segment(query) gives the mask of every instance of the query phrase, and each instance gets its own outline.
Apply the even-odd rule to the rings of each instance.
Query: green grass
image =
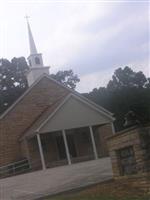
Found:
[[[101,195],[93,196],[95,195],[91,196],[93,195],[88,196],[90,195],[83,195],[85,196],[81,195],[82,196],[78,195],[61,195],[63,196],[53,197],[52,197],[44,200],[150,200],[150,197],[146,196],[148,197],[144,196],[146,197],[122,197],[121,199],[117,197],[113,197],[112,195],[112,197],[108,195],[103,196]]]
[[[99,184],[91,186],[88,187],[80,190],[81,191],[77,191],[61,194],[60,195],[47,198],[43,198],[43,200],[150,200],[150,194],[149,196],[145,194],[145,192],[141,190],[140,185],[136,187],[133,185],[131,181],[129,183],[128,180],[124,181],[120,180],[110,180]]]

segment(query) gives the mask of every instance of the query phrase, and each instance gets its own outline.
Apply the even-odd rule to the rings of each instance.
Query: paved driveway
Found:
[[[38,171],[30,173],[3,179],[0,179],[0,200],[10,200],[14,199],[27,200],[32,200],[47,194],[55,194],[60,192],[77,188],[106,180],[112,178],[111,162],[109,158],[104,158],[96,160],[89,161],[71,165],[69,166],[65,166],[48,169],[44,171]]]

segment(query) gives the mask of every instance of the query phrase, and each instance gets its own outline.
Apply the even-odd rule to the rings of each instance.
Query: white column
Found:
[[[113,136],[115,133],[115,129],[113,121],[111,124]]]
[[[89,126],[91,139],[92,143],[93,150],[95,159],[98,159],[98,156],[95,142],[93,131],[92,126]]]
[[[37,134],[37,138],[38,144],[40,155],[42,165],[42,169],[45,170],[46,168],[44,156],[41,142],[40,136],[41,135]]]
[[[66,135],[65,130],[62,130],[63,137],[65,146],[66,154],[69,166],[70,164],[71,166],[71,160],[68,146]]]

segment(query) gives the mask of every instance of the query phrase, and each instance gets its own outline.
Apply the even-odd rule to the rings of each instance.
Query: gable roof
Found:
[[[47,74],[43,74],[27,89],[24,93],[24,94],[19,97],[5,112],[1,115],[0,114],[0,119],[4,118],[18,103],[19,105],[19,103],[32,89],[42,78],[46,77],[50,80],[54,82],[60,86],[66,89],[71,92],[71,93],[80,97],[91,104],[92,105],[96,107],[102,111],[107,115],[109,116],[113,116],[113,114],[107,110],[91,101],[77,92],[69,88],[63,84],[50,77],[51,76]]]
[[[57,115],[57,114],[65,105],[71,98],[74,98],[82,103],[88,107],[92,110],[100,114],[99,117],[99,119],[101,114],[101,121],[103,117],[103,123],[106,123],[114,121],[114,118],[110,115],[107,114],[102,110],[96,106],[90,103],[83,98],[81,97],[83,96],[78,96],[72,93],[71,93],[66,96],[66,97],[62,99],[46,111],[48,112],[46,112],[26,131],[21,139],[23,139],[25,137],[29,138],[34,136],[36,133],[41,132],[41,130],[45,125],[48,121],[50,121],[53,117]]]
[[[4,118],[11,110],[13,110],[14,107],[18,104],[19,104],[19,103],[32,89],[45,77],[54,82],[58,84],[57,81],[53,80],[50,76],[44,73],[44,74],[41,75],[28,89],[14,102],[5,112],[0,115],[0,119]],[[61,86],[62,87],[63,87],[62,83]]]
[[[41,123],[46,119],[47,119],[47,118],[50,114],[50,113],[54,112],[54,111],[61,103],[64,99],[64,97],[60,99],[44,111],[38,118],[39,119],[36,119],[34,123],[30,124],[32,125],[26,129],[20,138],[21,140],[25,137],[32,136],[38,128]]]
[[[44,121],[43,122],[36,131],[36,132],[40,132],[41,129],[47,122],[49,120],[62,108],[71,97],[73,97],[85,104],[87,105],[94,110],[98,112],[102,115],[106,117],[108,119],[112,121],[113,121],[114,118],[110,116],[105,113],[100,109],[99,109],[91,104],[80,97],[76,95],[70,93],[62,102],[54,111],[55,112],[52,112],[50,116]]]
[[[66,129],[76,128],[79,126],[87,126],[92,125],[103,124],[112,122],[112,117],[111,117],[107,115],[99,109],[90,104],[86,101],[76,95],[70,93],[64,100],[54,111],[48,118],[44,121],[43,122],[36,131],[37,132],[45,132],[45,126],[50,126],[51,123],[55,121],[57,121],[55,125],[55,129],[59,130]],[[63,124],[63,126],[62,128],[58,128],[60,123]],[[48,131],[53,129],[49,128]],[[64,127],[64,123],[65,125],[66,123],[66,127]],[[71,125],[72,121],[74,123]]]

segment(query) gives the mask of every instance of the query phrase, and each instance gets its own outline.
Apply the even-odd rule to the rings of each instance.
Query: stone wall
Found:
[[[149,190],[150,188],[150,163],[149,150],[150,146],[149,145],[150,140],[144,138],[149,138],[150,132],[150,127],[133,127],[128,129],[127,129],[116,134],[108,139],[108,143],[109,151],[112,163],[112,166],[114,178],[118,179],[119,178],[124,179],[128,178],[130,181],[132,178],[133,184],[141,184],[142,189]]]

